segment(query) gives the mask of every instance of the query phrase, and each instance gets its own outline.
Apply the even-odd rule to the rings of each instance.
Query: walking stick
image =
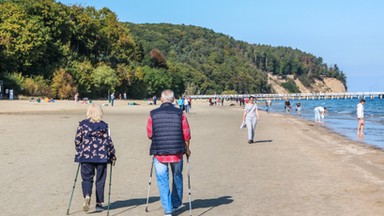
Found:
[[[187,156],[188,170],[188,186],[189,202],[189,212],[190,216],[192,216],[192,211],[191,196],[191,191],[190,176],[190,163],[189,156]]]
[[[115,161],[112,161],[110,167],[110,173],[109,186],[108,199],[108,203],[107,216],[109,216],[110,206],[110,200],[111,190],[112,174],[112,168],[115,164]]]
[[[147,194],[146,202],[146,206],[145,211],[148,212],[150,211],[148,211],[149,195],[150,189],[152,176],[154,163],[154,156],[152,159],[152,163],[151,167],[149,180]]]
[[[70,208],[72,199],[76,184],[77,180],[80,167],[81,164],[79,162],[78,167],[76,173],[76,175],[74,181],[73,187],[70,198],[66,214],[69,215]]]

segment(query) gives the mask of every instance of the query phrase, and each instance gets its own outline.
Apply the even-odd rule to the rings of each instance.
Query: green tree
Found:
[[[114,92],[115,90],[116,85],[118,81],[118,78],[114,69],[113,69],[109,66],[104,64],[100,64],[98,67],[93,70],[91,75],[93,87],[94,87],[94,96],[108,95],[108,92]]]

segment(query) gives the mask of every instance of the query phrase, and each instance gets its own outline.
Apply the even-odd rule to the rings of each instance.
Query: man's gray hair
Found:
[[[174,92],[172,90],[166,89],[168,90],[163,90],[162,94],[161,95],[162,99],[166,102],[173,102],[174,100]]]

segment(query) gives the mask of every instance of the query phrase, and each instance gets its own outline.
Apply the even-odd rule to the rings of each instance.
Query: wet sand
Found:
[[[191,183],[193,215],[215,216],[310,215],[384,215],[384,151],[349,140],[311,122],[294,118],[290,116],[261,112],[261,119],[257,126],[255,143],[247,144],[246,129],[240,129],[242,110],[238,107],[210,107],[204,102],[195,102],[188,116],[192,131]],[[3,164],[0,168],[1,215],[15,216],[26,215],[65,215],[77,167],[73,161],[75,149],[73,141],[78,123],[84,118],[87,105],[76,104],[72,101],[58,101],[54,103],[33,103],[26,101],[0,101],[0,153]],[[144,213],[151,159],[148,153],[149,142],[146,136],[145,127],[149,111],[155,107],[142,102],[140,106],[128,106],[126,101],[116,101],[116,106],[103,107],[105,114],[104,120],[110,125],[113,140],[117,150],[118,162],[113,168],[111,206],[110,215],[163,215],[154,174],[150,195],[149,213]],[[79,175],[71,207],[70,215],[88,215],[82,211],[81,179]],[[187,167],[185,163],[184,169],[185,177],[184,203],[187,205],[173,215],[188,215]],[[105,196],[107,201],[109,175],[106,183]],[[90,212],[94,211],[95,199],[93,195]],[[91,215],[107,215],[105,212]]]

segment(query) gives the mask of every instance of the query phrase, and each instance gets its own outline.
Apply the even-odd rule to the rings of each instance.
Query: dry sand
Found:
[[[262,113],[256,131],[256,144],[247,144],[246,129],[239,130],[242,112],[239,107],[209,107],[205,102],[194,102],[192,110],[188,117],[192,130],[191,151],[191,175],[193,215],[215,216],[312,215],[384,215],[384,155],[383,151],[350,141],[314,123],[283,115]],[[0,183],[0,215],[15,216],[32,215],[65,215],[77,167],[73,160],[75,150],[73,140],[78,122],[84,118],[87,105],[66,101],[38,104],[25,101],[0,101],[0,153],[2,161]],[[155,107],[147,105],[143,102],[141,106],[128,106],[127,102],[117,101],[115,107],[104,107],[105,115],[104,120],[110,125],[113,140],[116,146],[118,160],[113,172],[111,203],[112,207],[110,215],[158,216],[163,214],[161,206],[155,177],[153,178],[150,196],[149,213],[144,213],[151,159],[148,153],[149,142],[146,137],[145,128],[148,112]],[[71,215],[87,215],[82,210],[81,180],[79,176],[71,208]],[[185,186],[184,203],[188,205],[187,180],[187,166],[185,166]],[[189,215],[188,208],[185,207],[173,215]],[[92,197],[90,212],[94,211],[94,197]],[[107,198],[108,184],[107,180],[105,193]],[[107,215],[105,212],[91,215]]]

